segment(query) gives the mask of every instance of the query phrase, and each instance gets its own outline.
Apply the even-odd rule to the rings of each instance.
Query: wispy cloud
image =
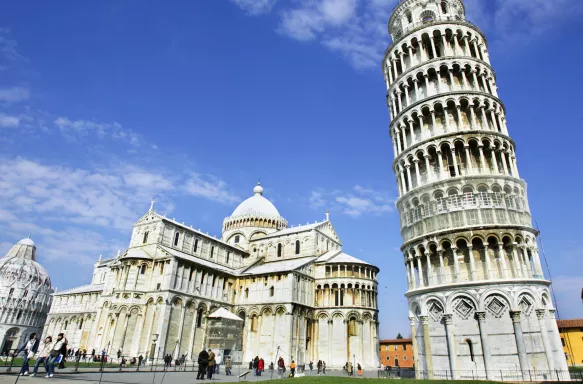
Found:
[[[19,102],[28,99],[30,94],[28,89],[24,87],[16,86],[11,87],[0,87],[0,102]]]
[[[281,0],[274,8],[280,19],[276,32],[294,39],[305,42],[317,42],[328,49],[343,55],[356,69],[371,68],[379,68],[383,53],[390,41],[387,29],[387,21],[398,0]],[[579,0],[465,0],[468,20],[475,22],[487,35],[491,44],[498,49],[505,47],[517,48],[512,43],[520,41],[522,47],[538,36],[554,28],[561,26],[563,22],[574,19],[583,14],[583,2]],[[247,3],[260,4],[265,1],[239,0],[232,0],[249,13],[256,14],[265,13],[272,8],[273,2],[261,12],[250,12]]]
[[[56,222],[71,222],[89,226],[127,230],[145,209],[153,196],[162,196],[163,201],[181,195],[192,195],[223,203],[233,202],[237,199],[229,190],[225,182],[211,176],[204,178],[198,175],[180,174],[167,175],[162,171],[155,171],[134,165],[118,164],[96,169],[83,169],[51,164],[46,164],[22,158],[3,160],[0,165],[0,194],[4,197],[0,201],[0,220],[5,222],[20,217],[25,217],[33,221],[38,218]]]
[[[103,123],[87,120],[72,120],[66,117],[59,117],[54,120],[54,124],[58,127],[63,135],[70,139],[76,140],[81,137],[85,137],[93,135],[100,139],[108,138],[109,139],[125,141],[134,146],[139,145],[143,141],[141,136],[128,129],[125,128],[120,124],[116,122],[110,123]]]
[[[230,0],[237,5],[246,12],[251,15],[258,15],[270,12],[277,0]]]
[[[11,128],[18,127],[20,123],[21,118],[17,116],[13,116],[2,113],[0,113],[0,127],[5,128]]]
[[[343,191],[337,190],[333,191],[317,190],[312,192],[309,198],[309,204],[313,209],[328,208],[350,216],[357,217],[366,214],[384,214],[394,211],[394,200],[389,197],[388,192],[379,191],[356,185],[349,191]]]

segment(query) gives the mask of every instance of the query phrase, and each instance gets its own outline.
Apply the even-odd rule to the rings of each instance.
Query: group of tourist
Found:
[[[63,333],[58,334],[57,338],[54,342],[52,336],[47,336],[41,343],[37,336],[34,332],[27,342],[20,347],[14,354],[14,357],[24,351],[24,359],[22,367],[19,374],[23,376],[29,375],[29,360],[36,357],[36,362],[32,373],[30,377],[36,376],[40,364],[42,363],[47,373],[45,377],[50,378],[54,376],[55,364],[58,363],[60,368],[64,368],[65,357],[68,355],[67,344],[68,343]]]
[[[354,367],[352,362],[348,362],[344,365],[343,369],[347,374],[349,376],[354,376]],[[362,373],[362,368],[359,362],[357,365],[358,374],[361,375]]]
[[[217,368],[216,365],[216,357],[214,352],[210,349],[208,349],[208,353],[204,348],[198,355],[198,363],[199,367],[197,376],[196,380],[205,380],[205,374],[210,381]]]

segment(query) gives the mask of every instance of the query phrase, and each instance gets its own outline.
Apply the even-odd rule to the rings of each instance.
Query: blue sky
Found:
[[[409,334],[398,216],[394,208],[396,186],[390,166],[393,156],[388,134],[389,120],[380,61],[389,40],[385,25],[396,0],[210,0],[166,2],[116,1],[62,1],[49,3],[25,0],[4,4],[0,19],[0,197],[0,251],[4,252],[15,242],[31,233],[38,246],[38,257],[60,290],[89,282],[93,263],[102,253],[106,258],[127,246],[132,223],[148,209],[151,197],[156,196],[158,211],[219,236],[222,222],[251,191],[258,177],[282,215],[295,225],[322,219],[327,208],[347,252],[380,266],[381,337]],[[583,244],[579,241],[582,211],[579,145],[583,137],[583,119],[579,113],[583,80],[577,70],[583,59],[581,43],[583,4],[578,0],[466,0],[468,19],[479,25],[487,35],[502,100],[506,103],[509,131],[517,143],[519,173],[528,181],[531,210],[541,229],[562,317],[583,317],[581,301]]]

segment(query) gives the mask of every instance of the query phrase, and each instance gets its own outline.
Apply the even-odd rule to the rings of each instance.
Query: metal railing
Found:
[[[484,370],[459,370],[455,371],[445,370],[432,370],[428,371],[422,370],[416,372],[412,369],[386,369],[384,370],[378,370],[377,378],[396,379],[402,378],[421,379],[450,380],[485,380],[508,381],[526,381],[530,382],[551,381],[583,381],[583,370],[492,370],[487,372]]]

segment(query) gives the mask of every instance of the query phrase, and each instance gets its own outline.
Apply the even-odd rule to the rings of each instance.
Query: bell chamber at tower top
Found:
[[[395,9],[389,21],[389,33],[394,41],[402,36],[411,30],[429,23],[453,20],[465,20],[465,9],[462,0],[400,0]]]

